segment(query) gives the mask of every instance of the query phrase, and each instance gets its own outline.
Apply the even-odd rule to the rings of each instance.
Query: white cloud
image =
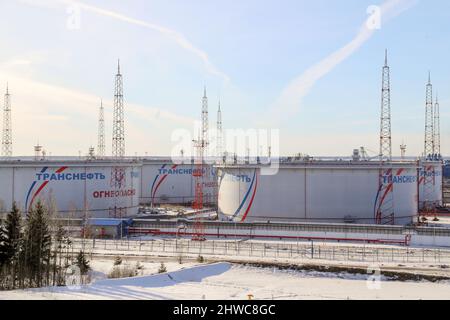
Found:
[[[25,0],[20,0],[20,1],[29,5],[36,5],[48,7],[52,7],[56,3],[68,5],[75,5],[84,10],[120,21],[153,30],[173,40],[182,48],[190,52],[199,58],[203,63],[209,74],[222,78],[227,84],[230,80],[229,77],[212,63],[207,53],[190,42],[182,33],[163,26],[130,17],[121,13],[91,5],[80,1],[72,0]]]
[[[289,114],[297,110],[300,105],[302,100],[309,92],[316,82],[329,73],[338,65],[350,56],[366,42],[369,40],[377,29],[368,27],[372,17],[370,15],[360,28],[359,32],[351,41],[341,48],[334,52],[324,59],[306,70],[305,72],[290,82],[288,86],[283,89],[281,94],[275,103],[270,115],[270,119],[278,119],[283,114]],[[380,6],[382,23],[384,23],[405,11],[418,2],[415,0],[387,0]]]

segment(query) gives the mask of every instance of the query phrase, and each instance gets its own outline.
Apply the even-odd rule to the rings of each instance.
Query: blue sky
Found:
[[[110,125],[115,67],[120,57],[123,71],[127,122],[127,154],[170,154],[172,146],[171,133],[178,128],[191,128],[192,119],[199,119],[203,86],[207,86],[212,124],[215,120],[218,98],[222,103],[224,128],[248,128],[263,127],[280,129],[280,149],[283,154],[305,153],[319,156],[350,155],[353,148],[364,146],[374,155],[378,150],[381,71],[385,48],[389,49],[392,83],[392,121],[394,154],[399,154],[399,145],[403,141],[408,145],[407,154],[414,157],[423,151],[425,85],[429,69],[432,73],[432,81],[441,101],[442,152],[447,155],[450,151],[447,146],[450,130],[446,124],[450,116],[449,107],[450,67],[447,56],[450,51],[450,2],[444,0],[332,1],[283,0],[279,1],[208,1],[204,0],[176,1],[110,0],[81,2],[61,0],[10,0],[0,2],[0,86],[9,81],[13,100],[14,138],[14,154],[32,154],[32,147],[38,139],[53,155],[77,155],[80,149],[84,154],[90,145],[96,145],[98,107],[100,98],[105,100],[107,128],[107,152],[110,153]],[[322,61],[355,39],[368,17],[367,8],[372,5],[384,5],[388,8],[382,16],[381,26],[331,68],[323,67]],[[67,10],[75,5],[81,10],[79,29],[71,29],[66,26],[70,15]],[[308,70],[317,65],[321,73],[306,89],[295,84],[295,79],[302,79],[309,83]]]

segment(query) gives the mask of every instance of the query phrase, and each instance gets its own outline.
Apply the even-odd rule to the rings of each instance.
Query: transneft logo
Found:
[[[383,176],[383,181],[386,185],[388,183],[401,184],[413,183],[417,182],[417,176]]]
[[[438,177],[442,175],[442,172],[434,170],[435,171],[431,170],[428,170],[426,173],[427,176],[430,177]],[[421,169],[419,173],[419,174],[421,177],[425,176],[425,170]]]
[[[227,181],[238,182],[249,183],[253,180],[252,179],[249,175],[225,175],[224,178]]]
[[[37,181],[60,181],[93,180],[102,180],[106,179],[106,177],[103,173],[99,173],[94,173],[41,173],[36,173]]]
[[[185,168],[160,168],[159,170],[158,168],[159,175],[191,175],[197,171],[199,169]],[[203,174],[207,173],[206,172],[206,169],[203,169]]]

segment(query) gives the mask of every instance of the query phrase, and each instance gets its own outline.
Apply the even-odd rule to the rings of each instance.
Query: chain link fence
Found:
[[[208,257],[229,257],[235,259],[255,258],[259,259],[322,260],[354,262],[393,263],[427,263],[450,264],[450,250],[441,249],[411,248],[371,246],[360,246],[336,245],[312,242],[276,242],[268,243],[252,241],[193,241],[184,239],[156,240],[132,240],[74,239],[73,244],[73,251],[82,250],[92,255],[100,254],[107,255],[117,255],[191,257],[203,256]]]

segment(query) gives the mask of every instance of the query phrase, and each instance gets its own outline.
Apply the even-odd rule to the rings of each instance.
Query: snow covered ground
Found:
[[[190,300],[213,299],[247,299],[249,294],[253,295],[255,299],[434,299],[450,299],[450,282],[446,281],[437,283],[423,281],[417,282],[398,282],[382,277],[378,287],[375,283],[367,281],[367,275],[360,274],[334,273],[326,273],[314,271],[295,271],[291,270],[281,271],[276,268],[260,268],[237,265],[224,262],[205,265],[181,264],[174,262],[166,263],[169,272],[164,274],[154,274],[159,266],[158,262],[142,262],[145,267],[144,275],[139,277],[122,279],[105,279],[105,275],[112,266],[111,260],[94,262],[93,266],[97,277],[95,283],[76,289],[66,287],[8,291],[10,292],[0,292],[0,299],[156,299],[186,299]]]

